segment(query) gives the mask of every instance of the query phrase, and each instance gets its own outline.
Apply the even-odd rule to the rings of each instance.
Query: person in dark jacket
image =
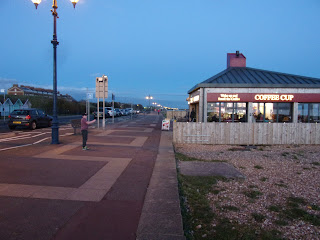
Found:
[[[195,122],[196,120],[196,114],[193,108],[190,114],[190,116],[191,122]]]

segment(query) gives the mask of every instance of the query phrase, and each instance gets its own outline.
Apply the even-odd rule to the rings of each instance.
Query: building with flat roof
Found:
[[[16,95],[35,96],[43,96],[52,97],[53,95],[53,90],[49,89],[37,88],[30,86],[20,85],[20,86],[17,84],[13,84],[13,86],[7,90],[7,95]],[[69,95],[67,94],[64,95],[59,92],[57,92],[57,94],[58,98],[62,98],[67,100],[70,101],[77,101]]]
[[[189,105],[189,112],[194,114],[196,122],[262,122],[277,123],[281,122],[304,123],[316,123],[320,122],[320,79],[270,71],[252,68],[246,66],[246,57],[237,51],[236,53],[227,53],[227,69],[200,83],[191,88],[188,92],[189,96],[187,100]]]

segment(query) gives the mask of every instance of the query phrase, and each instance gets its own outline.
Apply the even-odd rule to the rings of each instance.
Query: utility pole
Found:
[[[4,119],[4,123],[5,121],[5,106],[4,108],[5,104],[5,89],[1,89],[1,93],[2,91],[4,95],[3,107],[3,111],[4,117],[3,115]]]
[[[113,111],[112,118],[112,123],[114,123],[114,114],[116,113],[114,109],[114,104],[115,96],[112,92],[112,113]]]

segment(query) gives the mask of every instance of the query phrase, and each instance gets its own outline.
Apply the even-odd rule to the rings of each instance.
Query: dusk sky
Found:
[[[227,53],[234,53],[238,50],[246,56],[248,67],[312,77],[320,78],[320,0],[195,0],[164,0],[160,1],[144,0],[79,0],[75,10],[69,0],[58,0],[58,13],[57,28],[59,45],[57,49],[58,63],[58,90],[62,93],[67,93],[79,100],[86,98],[86,88],[95,92],[95,78],[104,74],[109,77],[109,96],[114,93],[117,101],[149,104],[145,97],[149,94],[154,97],[154,101],[169,107],[187,108],[187,91],[195,85],[226,69]],[[0,0],[0,27],[1,31],[0,46],[0,88],[10,88],[14,83],[52,89],[53,76],[53,48],[51,43],[53,31],[53,18],[50,11],[53,0],[42,0],[37,10],[31,0]]]

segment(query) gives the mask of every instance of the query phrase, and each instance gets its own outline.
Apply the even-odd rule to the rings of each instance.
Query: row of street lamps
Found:
[[[150,95],[146,96],[146,99],[149,100],[149,108],[151,108],[151,100],[154,98],[149,94]],[[154,105],[154,107],[163,107],[161,105],[155,102],[152,102],[152,105]]]

